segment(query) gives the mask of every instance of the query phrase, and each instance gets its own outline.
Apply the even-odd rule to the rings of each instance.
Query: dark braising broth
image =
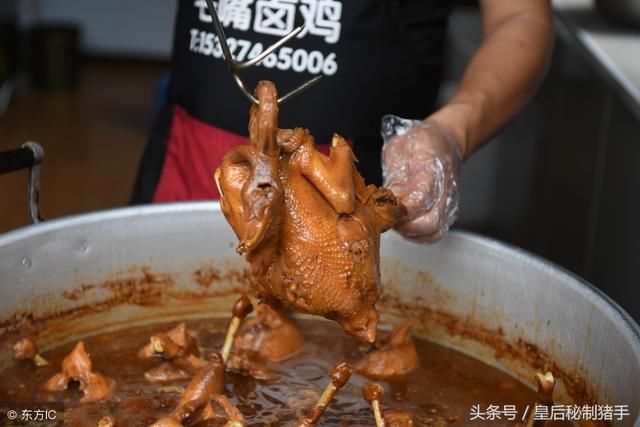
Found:
[[[140,360],[136,352],[148,342],[150,336],[173,327],[176,322],[98,335],[84,340],[87,351],[91,356],[95,369],[116,381],[116,391],[104,402],[80,404],[81,392],[73,385],[66,391],[53,393],[42,390],[42,385],[59,370],[62,359],[69,353],[75,344],[62,346],[44,354],[50,365],[39,368],[29,361],[21,361],[3,372],[0,387],[0,400],[10,402],[45,401],[63,401],[66,407],[65,426],[95,426],[102,416],[111,415],[117,419],[117,426],[147,426],[174,408],[180,396],[179,388],[149,382],[144,376],[144,372],[160,364],[156,359]],[[471,408],[476,404],[485,409],[490,405],[515,405],[521,418],[524,408],[535,403],[536,393],[509,376],[470,357],[427,341],[414,338],[421,365],[405,379],[392,382],[381,382],[385,389],[382,404],[383,409],[396,409],[409,411],[414,414],[416,425],[469,425]],[[289,425],[315,403],[328,381],[328,372],[333,364],[341,359],[353,364],[365,355],[370,347],[346,335],[335,323],[315,320],[298,320],[297,324],[305,339],[303,349],[290,359],[280,363],[270,363],[269,367],[279,378],[266,383],[249,377],[232,374],[226,376],[226,393],[244,416],[247,425]],[[362,388],[368,380],[354,373],[348,384],[340,391],[320,420],[320,426],[349,425],[374,426],[371,406],[362,398]],[[204,354],[219,350],[223,341],[228,319],[187,321],[188,331],[195,337]],[[502,420],[491,421],[491,425],[515,425],[514,421]],[[189,379],[173,382],[168,385],[185,387],[188,383]]]

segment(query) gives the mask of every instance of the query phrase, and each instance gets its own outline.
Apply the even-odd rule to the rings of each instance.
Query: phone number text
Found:
[[[335,53],[331,52],[326,55],[317,50],[308,51],[304,49],[295,49],[285,46],[267,56],[259,65],[269,68],[274,68],[284,71],[292,70],[298,73],[307,72],[313,74],[322,74],[328,76],[334,75],[338,70],[338,66]],[[217,37],[214,33],[202,31],[194,28],[190,32],[189,51],[196,53],[222,59],[223,53]],[[253,43],[246,40],[229,37],[228,42],[229,48],[235,60],[241,62],[253,58],[263,52],[264,48],[260,42]]]

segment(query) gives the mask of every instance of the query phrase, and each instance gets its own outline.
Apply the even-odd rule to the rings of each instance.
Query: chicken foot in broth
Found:
[[[351,377],[352,373],[352,367],[348,364],[344,362],[338,362],[332,369],[330,373],[330,381],[317,403],[309,409],[307,416],[300,419],[291,426],[294,427],[313,427],[317,423],[327,407],[334,398],[336,394],[341,388],[345,386]]]
[[[238,335],[233,343],[233,352],[229,356],[227,366],[231,370],[254,377],[259,380],[273,380],[278,376],[267,368],[267,362],[280,362],[290,358],[298,352],[304,343],[304,339],[292,320],[282,311],[276,310],[265,304],[258,304],[255,317],[247,320],[241,327],[231,324],[230,329],[237,329]],[[228,337],[225,341],[225,348],[229,339]]]
[[[244,338],[246,326],[241,328],[242,323],[247,316],[253,311],[253,306],[249,298],[243,295],[235,303],[232,310],[232,318],[228,327],[221,353],[223,359],[227,370],[244,375],[250,376],[256,379],[266,381],[275,379],[278,376],[272,372],[267,368],[265,360],[260,357],[259,353],[259,349],[250,348],[246,348],[246,344],[238,347],[236,341],[248,343],[256,341]],[[259,321],[249,319],[248,324],[254,324]],[[241,337],[236,337],[239,332]],[[256,339],[261,337],[259,334]]]
[[[236,302],[232,310],[232,316],[223,346],[223,354],[213,353],[210,357],[210,362],[197,373],[182,395],[176,408],[167,416],[156,421],[151,427],[171,427],[182,426],[188,418],[192,423],[220,418],[219,414],[211,403],[212,399],[224,411],[228,420],[226,427],[244,426],[244,419],[241,413],[231,402],[225,394],[225,365],[236,363],[253,373],[250,367],[263,365],[247,361],[250,352],[258,354],[266,360],[273,361],[283,360],[294,354],[304,342],[300,334],[291,321],[282,314],[264,305],[258,307],[256,318],[249,320],[241,329],[241,323],[254,308],[247,296],[241,296]],[[167,334],[175,337],[174,344],[182,343],[184,351],[188,347],[196,348],[195,343],[186,339],[186,331],[182,324]],[[138,352],[143,355],[149,354],[150,350],[146,347]],[[235,347],[237,354],[229,354],[230,347]],[[181,354],[180,349],[169,352],[168,354]],[[153,336],[149,345],[155,350]],[[255,375],[260,379],[267,375]],[[240,337],[236,336],[240,330]]]
[[[249,126],[250,145],[235,147],[226,156],[214,176],[221,195],[220,203],[223,213],[239,239],[238,252],[245,255],[250,266],[249,273],[251,284],[261,300],[275,307],[286,306],[305,313],[320,315],[339,322],[347,333],[370,342],[374,342],[379,318],[375,305],[379,297],[380,276],[379,265],[379,235],[406,216],[406,210],[389,190],[366,184],[355,168],[356,159],[349,145],[342,137],[335,134],[329,156],[316,151],[313,137],[305,129],[279,130],[276,86],[272,82],[261,81],[255,91],[259,104],[251,107]]]
[[[151,427],[169,427],[182,426],[187,419],[193,422],[197,422],[224,417],[230,422],[244,425],[244,420],[241,414],[225,395],[225,371],[223,357],[218,353],[212,353],[208,364],[196,374],[183,393],[176,408],[167,416],[160,418]],[[212,405],[212,399],[223,409],[224,414],[220,414]]]
[[[232,316],[221,352],[222,357],[225,363],[227,362],[232,347],[241,324],[245,317],[253,311],[253,306],[247,296],[242,295],[235,303],[232,309]]]
[[[374,416],[376,427],[414,427],[414,422],[413,415],[409,412],[390,409],[390,410],[381,411],[381,402],[384,389],[380,384],[374,383],[367,383],[363,388],[363,398],[371,404]]]
[[[148,358],[156,356],[161,356],[165,358],[171,358],[182,357],[191,354],[199,357],[199,350],[195,339],[189,335],[186,329],[186,325],[183,321],[175,327],[163,334],[154,335],[150,337],[150,342],[138,351],[139,358]]]
[[[80,389],[84,395],[80,401],[84,403],[93,402],[103,400],[109,397],[116,386],[115,381],[94,370],[93,364],[89,355],[86,351],[83,341],[79,341],[76,346],[70,354],[66,356],[62,362],[61,371],[50,378],[43,386],[44,390],[53,392],[66,390],[70,382],[75,381],[80,384]]]
[[[304,339],[292,320],[288,318],[284,312],[276,310],[265,304],[259,304],[256,311],[256,317],[248,320],[242,327],[234,344],[234,350],[254,353],[263,360],[274,362],[279,362],[288,359],[296,354],[304,343]]]
[[[46,359],[41,356],[38,352],[36,344],[28,337],[24,337],[15,343],[13,348],[14,352],[14,359],[19,361],[22,360],[31,360],[35,365],[39,367],[48,365],[49,363]]]
[[[206,365],[206,361],[201,358],[199,349],[196,340],[188,334],[185,323],[181,323],[165,333],[151,336],[148,344],[141,348],[138,352],[138,357],[142,359],[153,358],[158,358],[164,362],[160,365],[151,369],[145,373],[145,378],[150,381],[154,382],[165,383],[181,379],[185,379],[196,373]]]
[[[236,425],[291,425],[338,424],[373,425],[375,420],[377,426],[447,425],[467,419],[470,407],[478,396],[485,396],[498,404],[531,409],[518,424],[505,418],[496,421],[496,425],[543,426],[542,416],[551,410],[554,379],[551,374],[537,375],[538,395],[511,378],[463,355],[410,336],[411,323],[400,324],[391,333],[381,332],[375,345],[371,346],[356,342],[330,322],[302,319],[293,322],[282,312],[273,311],[270,307],[256,306],[256,317],[242,318],[250,304],[243,297],[232,311],[237,321],[210,319],[189,322],[188,326],[169,324],[104,334],[86,339],[87,348],[100,349],[91,361],[82,343],[44,353],[51,365],[38,367],[27,360],[3,371],[6,379],[0,386],[0,396],[6,401],[52,400],[65,402],[69,425],[127,426],[150,425],[163,426]],[[286,351],[266,352],[260,359],[277,376],[273,381],[266,382],[233,373],[233,359],[248,364],[244,351],[260,353],[260,343],[279,337],[284,324],[286,337],[294,331],[304,337],[302,347],[284,345]],[[157,359],[170,363],[186,355],[191,355],[204,362],[204,367],[182,379],[162,386],[145,380],[144,375]],[[374,355],[380,360],[374,366],[390,363],[393,373],[380,384],[368,384],[363,391],[366,380],[358,376],[349,380],[352,368],[342,362],[335,367],[336,360],[344,360],[359,366]],[[74,386],[62,391],[70,381],[80,383],[79,391],[95,397],[90,378],[97,375],[107,386],[101,398],[94,400],[83,399]],[[405,361],[401,370],[392,361],[413,348],[423,362],[414,367]],[[219,352],[226,342],[225,335],[230,337],[231,354],[226,364]],[[334,367],[329,387],[324,373]],[[270,354],[286,355],[284,360],[274,357],[268,358]],[[366,368],[360,374],[373,377]],[[48,385],[61,385],[42,388],[49,378]],[[553,421],[550,425],[567,425]],[[139,355],[150,357],[141,361]]]
[[[387,379],[401,377],[407,375],[417,367],[419,363],[418,355],[411,334],[413,323],[412,321],[407,321],[394,328],[389,335],[380,341],[372,352],[356,363],[355,369],[359,374],[372,379]]]

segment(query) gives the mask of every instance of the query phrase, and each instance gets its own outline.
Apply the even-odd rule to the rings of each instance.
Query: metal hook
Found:
[[[304,25],[297,27],[289,33],[255,57],[243,62],[238,62],[234,59],[230,50],[224,30],[216,11],[212,0],[206,0],[217,36],[228,68],[236,84],[249,101],[256,105],[260,104],[258,99],[246,89],[244,83],[239,75],[238,71],[255,66],[268,56],[274,52],[300,33],[303,29]],[[278,104],[284,103],[315,84],[323,77],[321,76],[316,76],[284,95],[278,99]]]
[[[36,224],[44,220],[41,215],[39,203],[40,185],[40,168],[44,155],[42,146],[38,143],[29,141],[21,147],[30,149],[33,153],[34,161],[29,173],[29,184],[28,188],[29,200],[29,212],[32,223]]]
[[[37,143],[31,141],[24,144],[19,148],[3,152],[0,152],[0,175],[23,169],[30,169],[29,176],[29,185],[28,189],[29,199],[29,214],[33,223],[37,223],[43,220],[40,213],[39,202],[40,176],[40,165],[44,156],[43,148]]]

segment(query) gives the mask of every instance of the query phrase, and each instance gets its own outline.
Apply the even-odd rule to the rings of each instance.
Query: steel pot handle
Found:
[[[39,201],[40,179],[40,165],[44,156],[43,148],[37,142],[27,142],[20,148],[3,152],[0,152],[0,175],[28,168],[30,169],[28,190],[29,194],[29,213],[31,220],[34,224],[44,220],[40,214]]]

